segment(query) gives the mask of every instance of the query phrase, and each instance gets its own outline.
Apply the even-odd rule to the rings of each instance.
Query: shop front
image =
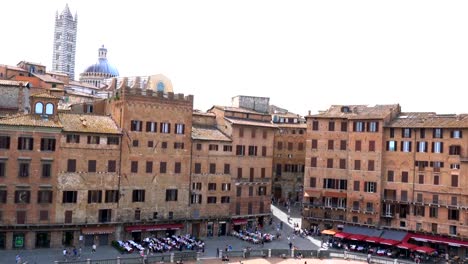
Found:
[[[81,236],[84,237],[84,246],[92,246],[93,244],[100,245],[109,245],[112,238],[110,238],[115,231],[115,227],[87,227],[81,229]]]
[[[13,246],[12,244],[13,249],[24,249],[25,247],[25,233],[20,232],[16,232],[14,233],[13,234]]]
[[[183,224],[179,223],[173,223],[171,224],[167,224],[145,225],[139,225],[129,226],[125,227],[125,231],[131,234],[132,237],[135,242],[141,242],[145,237],[152,236],[165,237],[175,235],[182,229],[184,228]]]
[[[51,236],[50,232],[36,232],[36,240],[35,247],[38,248],[50,248],[50,244]]]
[[[233,219],[232,221],[233,229],[234,231],[239,232],[241,230],[245,229],[248,223],[247,219]]]
[[[225,221],[221,221],[219,222],[218,223],[218,236],[226,236],[227,234],[227,222]]]

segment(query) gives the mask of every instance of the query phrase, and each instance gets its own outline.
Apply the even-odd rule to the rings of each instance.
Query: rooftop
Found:
[[[118,126],[110,116],[95,115],[83,114],[59,113],[60,119],[62,122],[64,131],[69,132],[95,133],[100,134],[122,134]]]
[[[2,64],[0,64],[0,67],[4,67],[8,69],[19,71],[26,72],[26,70],[22,68],[15,66],[8,65]]]
[[[333,105],[328,109],[324,111],[319,111],[319,114],[314,115],[310,115],[307,117],[318,118],[332,118],[355,119],[381,119],[387,117],[392,111],[401,109],[398,104],[392,104],[390,105],[377,105],[373,106],[361,105]]]
[[[58,128],[62,128],[62,124],[58,119],[57,121],[50,119],[44,119],[32,114],[25,114],[23,115],[18,115],[9,117],[2,119],[0,119],[0,125],[15,126],[22,126],[43,127]]]
[[[278,126],[269,122],[255,121],[257,120],[247,119],[240,119],[229,117],[227,117],[223,118],[232,124],[240,125],[253,126],[264,127],[277,128]]]
[[[35,76],[42,80],[43,81],[53,83],[58,83],[63,84],[63,82],[54,78],[51,76],[47,74],[40,74],[34,73],[34,77]]]
[[[24,85],[24,86],[28,84],[28,82],[22,81],[5,80],[0,79],[0,85],[3,86],[19,86]]]
[[[413,127],[440,128],[444,127],[461,128],[468,128],[468,114],[459,114],[461,115],[450,114],[444,115],[431,112],[411,112],[407,113],[402,113],[396,118],[387,126],[392,127],[402,127],[409,128]]]
[[[40,92],[42,93],[38,93],[31,95],[31,97],[38,98],[45,98],[56,99],[60,99],[59,97],[52,95],[47,92]]]
[[[221,110],[234,112],[245,113],[253,114],[264,115],[269,115],[271,114],[259,112],[249,109],[237,107],[227,106],[220,106],[216,105],[212,107],[215,108],[216,108]]]
[[[228,142],[233,141],[232,140],[221,132],[221,131],[214,127],[194,126],[192,128],[192,139],[199,140],[203,140],[222,141],[226,141]]]

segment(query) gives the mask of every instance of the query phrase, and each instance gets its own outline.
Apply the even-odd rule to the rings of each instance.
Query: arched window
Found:
[[[38,101],[35,105],[35,113],[38,114],[42,114],[43,112],[43,103],[39,102]]]
[[[54,107],[52,103],[47,103],[46,106],[46,114],[48,115],[52,115],[54,111]]]
[[[161,81],[159,81],[157,85],[157,91],[164,91],[165,86],[163,82]]]

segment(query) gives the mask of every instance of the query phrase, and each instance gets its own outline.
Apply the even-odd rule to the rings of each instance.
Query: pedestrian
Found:
[[[97,246],[95,245],[97,244],[93,243],[92,248],[92,253],[95,253],[96,251]]]
[[[77,258],[78,254],[78,252],[75,246],[73,249],[73,251],[74,257]]]
[[[219,258],[220,256],[219,251],[220,251],[218,247],[216,250],[216,258]]]
[[[17,264],[21,263],[21,258],[19,254],[17,255],[16,255],[15,259]]]
[[[83,248],[79,247],[78,254],[78,258],[80,258],[82,253],[82,249]]]
[[[63,250],[63,255],[66,260],[67,257],[67,250],[65,247]]]
[[[293,245],[292,242],[289,242],[289,247],[291,251]]]
[[[367,258],[367,263],[371,263],[371,253],[368,253]]]

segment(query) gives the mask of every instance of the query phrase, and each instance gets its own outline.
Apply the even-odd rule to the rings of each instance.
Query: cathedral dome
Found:
[[[99,50],[99,55],[98,62],[89,66],[85,69],[84,73],[98,73],[108,75],[111,77],[119,76],[119,74],[117,68],[110,64],[107,59],[106,55],[107,53],[107,49],[102,46]]]

